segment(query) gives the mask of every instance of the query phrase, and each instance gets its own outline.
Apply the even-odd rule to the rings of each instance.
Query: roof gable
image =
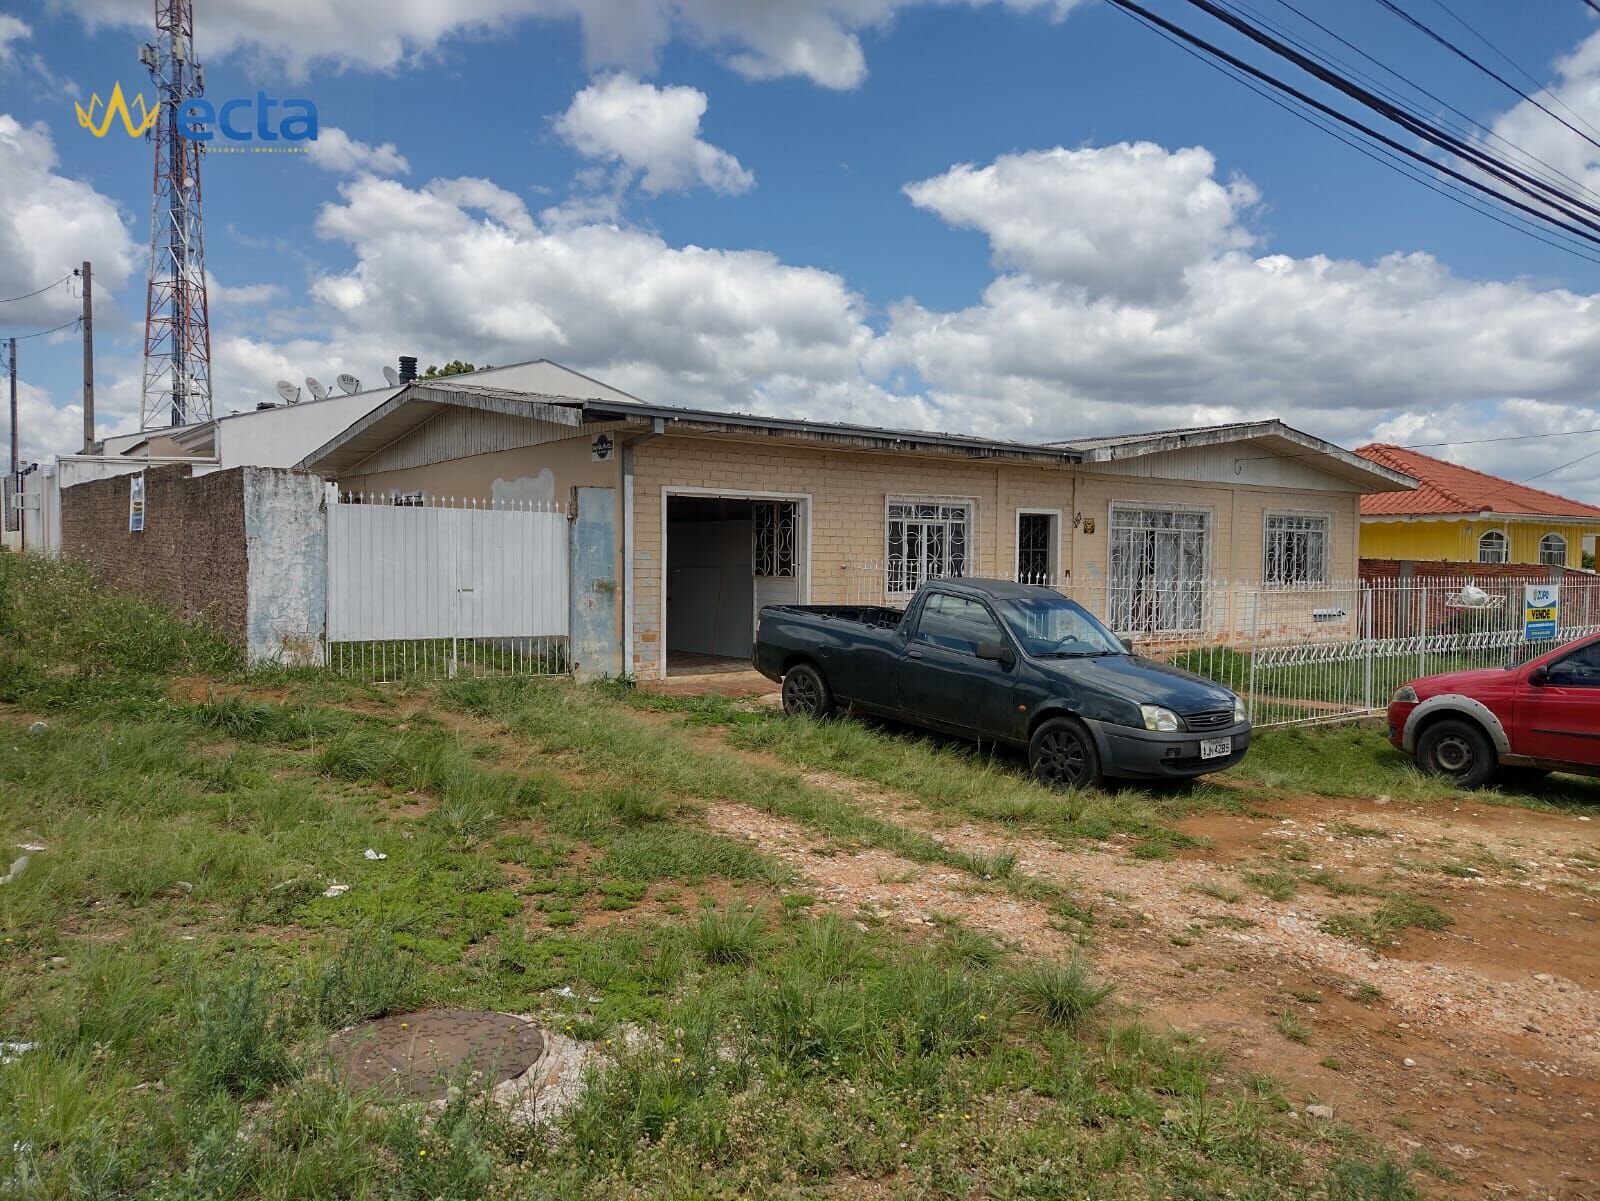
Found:
[[[1485,513],[1575,518],[1600,521],[1600,508],[1391,444],[1374,443],[1360,448],[1354,453],[1374,463],[1414,476],[1420,483],[1414,492],[1364,495],[1362,502],[1363,516],[1467,516]]]

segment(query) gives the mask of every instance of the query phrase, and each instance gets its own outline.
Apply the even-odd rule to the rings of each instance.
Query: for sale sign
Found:
[[[1553,640],[1556,636],[1559,614],[1559,586],[1554,584],[1530,584],[1525,587],[1524,620],[1524,640],[1529,641]]]

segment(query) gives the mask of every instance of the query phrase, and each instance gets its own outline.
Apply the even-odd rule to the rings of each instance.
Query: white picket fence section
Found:
[[[1414,579],[1344,580],[1275,586],[1210,579],[1171,581],[1148,577],[1115,580],[1031,578],[1018,581],[1055,588],[1079,602],[1143,653],[1223,684],[1245,699],[1254,723],[1261,726],[1316,724],[1379,714],[1399,685],[1425,675],[1518,663],[1560,644],[1600,632],[1600,575],[1570,572],[1553,582],[1538,568],[1536,578],[1427,577]],[[1558,582],[1561,602],[1555,639],[1530,642],[1523,637],[1523,597],[1526,584]],[[865,560],[845,567],[843,589],[845,603],[902,605],[905,598],[887,595],[884,564]]]
[[[568,520],[564,509],[552,504],[520,501],[484,501],[412,496],[340,494],[328,502],[327,642],[330,666],[345,673],[371,679],[507,672],[564,671],[569,617]]]

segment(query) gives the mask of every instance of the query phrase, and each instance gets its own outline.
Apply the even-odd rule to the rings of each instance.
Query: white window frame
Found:
[[[1117,634],[1170,635],[1190,635],[1207,631],[1211,623],[1212,577],[1213,555],[1216,536],[1216,506],[1141,500],[1111,500],[1106,508],[1106,574],[1104,618]],[[1117,586],[1113,556],[1115,546],[1116,518],[1119,511],[1155,511],[1176,513],[1197,513],[1204,516],[1204,549],[1200,580],[1200,611],[1196,628],[1177,627],[1130,631],[1115,629],[1117,617],[1114,611]]]
[[[1540,564],[1548,566],[1566,566],[1568,562],[1569,544],[1565,536],[1556,531],[1550,531],[1541,537],[1538,548]],[[1556,559],[1550,559],[1546,557],[1546,544],[1553,539],[1560,545],[1560,557]]]
[[[1287,589],[1312,586],[1326,585],[1332,580],[1333,536],[1334,521],[1332,512],[1321,510],[1270,509],[1264,512],[1262,522],[1261,581],[1264,588]],[[1268,560],[1273,520],[1283,518],[1320,520],[1323,524],[1323,561],[1321,577],[1309,577],[1305,580],[1275,581],[1268,577]]]
[[[965,542],[965,565],[968,578],[974,573],[977,557],[977,536],[978,498],[970,496],[891,494],[885,496],[884,507],[883,543],[884,549],[883,570],[885,600],[904,600],[914,595],[916,589],[890,590],[892,563],[890,552],[891,540],[891,507],[898,505],[921,505],[964,506],[967,511]],[[949,577],[919,576],[918,584],[933,578]]]
[[[1048,582],[1051,587],[1063,583],[1063,575],[1060,567],[1063,520],[1063,510],[1058,508],[1030,507],[1020,507],[1015,510],[1013,530],[1013,558],[1011,578],[1016,581],[1020,572],[1020,533],[1023,516],[1046,516],[1053,519],[1051,543],[1049,548]]]
[[[1479,537],[1477,545],[1477,561],[1481,564],[1506,564],[1510,562],[1510,539],[1505,532],[1497,529],[1485,530]],[[1485,543],[1494,538],[1499,549],[1498,557],[1485,557],[1486,549]]]

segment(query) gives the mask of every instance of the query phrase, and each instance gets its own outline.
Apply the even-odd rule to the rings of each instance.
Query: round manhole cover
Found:
[[[388,1017],[338,1032],[330,1041],[330,1052],[343,1077],[355,1088],[380,1090],[402,1098],[433,1100],[445,1097],[449,1086],[461,1083],[466,1075],[491,1087],[524,1074],[543,1051],[544,1039],[537,1026],[526,1019],[494,1011],[442,1009]]]

